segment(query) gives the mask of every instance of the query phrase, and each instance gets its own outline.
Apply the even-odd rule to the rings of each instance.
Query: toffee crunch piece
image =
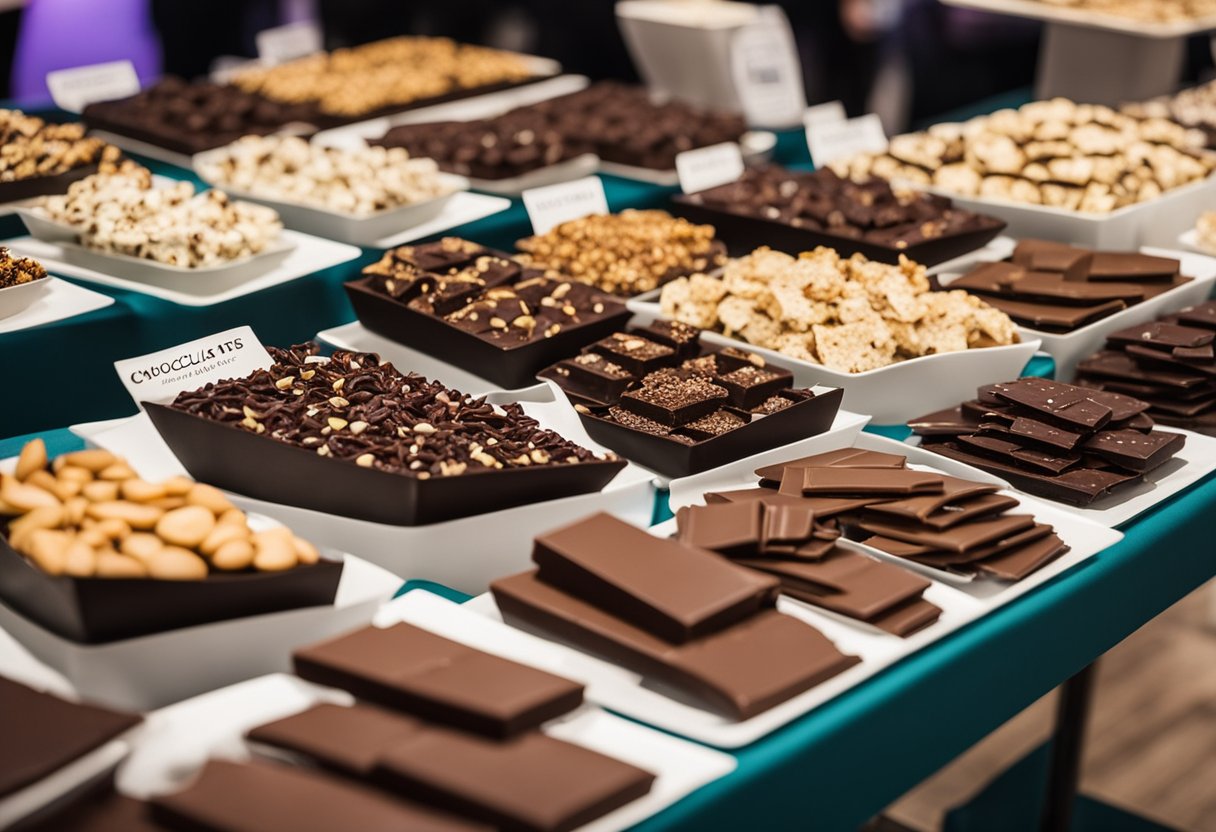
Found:
[[[576,708],[583,700],[583,686],[557,676],[484,653],[402,622],[388,628],[367,627],[330,641],[297,650],[292,657],[296,673],[307,680],[344,689],[365,700],[491,737],[511,737]]]

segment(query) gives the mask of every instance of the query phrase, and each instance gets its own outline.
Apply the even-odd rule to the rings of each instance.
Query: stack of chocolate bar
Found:
[[[1154,421],[1146,414],[1150,404],[1123,394],[1034,378],[1024,378],[1013,382],[992,384],[979,388],[978,397],[957,407],[919,417],[908,423],[930,450],[1001,477],[1024,492],[1083,507],[1142,480],[1145,475],[1167,462],[1185,445],[1183,434],[1154,430]]]
[[[1093,388],[1135,396],[1149,404],[1147,415],[1160,422],[1216,435],[1216,302],[1209,301],[1151,322],[1109,334],[1105,349],[1079,364],[1077,380]]]
[[[584,701],[581,684],[467,647],[405,623],[386,628],[369,627],[296,652],[295,669],[304,679],[345,689],[360,700],[352,706],[322,704],[249,731],[247,738],[255,750],[312,764],[327,772],[265,763],[242,765],[212,761],[188,790],[155,800],[156,817],[183,829],[332,829],[487,830],[491,828],[555,832],[574,829],[647,794],[656,778],[651,772],[537,731],[541,724],[570,712]],[[252,811],[278,824],[264,827],[241,818]],[[311,820],[301,828],[290,819],[304,817]],[[244,807],[238,798],[243,794],[252,796]]]
[[[539,569],[494,581],[490,588],[505,621],[569,644],[672,687],[706,708],[734,720],[745,720],[779,704],[856,664],[859,659],[841,653],[824,635],[806,623],[776,611],[777,579],[737,565],[714,553],[673,540],[662,539],[602,513],[536,538],[533,558]]]
[[[831,517],[817,525],[815,509],[802,499],[785,500],[780,493],[758,499],[686,507],[677,511],[678,541],[717,552],[742,565],[780,579],[782,592],[796,599],[870,624],[895,635],[907,636],[936,622],[942,610],[921,596],[932,583],[897,565],[886,563],[836,544],[841,532]]]
[[[792,372],[767,363],[762,356],[732,347],[702,352],[699,329],[679,322],[659,320],[644,328],[615,333],[584,348],[581,354],[544,369],[538,376],[555,381],[575,403],[589,432],[598,442],[669,476],[683,476],[730,460],[719,454],[699,465],[691,463],[689,449],[728,436],[742,444],[728,451],[735,458],[762,450],[827,429],[833,415],[828,393],[818,397],[809,389],[793,387]],[[779,420],[766,418],[813,400],[805,409],[822,411],[815,423],[805,421],[793,426],[788,415]],[[796,428],[793,435],[782,426]]]
[[[1049,332],[1070,332],[1189,282],[1191,278],[1180,275],[1180,260],[1132,252],[1100,252],[1056,242],[1030,239],[1019,243],[1009,261],[985,263],[949,283],[949,289],[964,289],[980,296],[1023,326]]]
[[[1049,524],[1037,523],[1032,516],[1004,514],[1019,505],[1017,499],[999,494],[996,486],[908,468],[905,456],[853,448],[845,448],[757,469],[761,488],[705,494],[708,505],[761,503],[761,542],[747,551],[748,565],[782,576],[782,592],[905,636],[937,618],[910,578],[876,569],[861,559],[839,555],[833,540],[841,535],[897,556],[955,573],[1018,581],[1068,550]],[[813,525],[810,536],[796,537],[805,527],[807,512]],[[774,536],[795,534],[791,541]]]

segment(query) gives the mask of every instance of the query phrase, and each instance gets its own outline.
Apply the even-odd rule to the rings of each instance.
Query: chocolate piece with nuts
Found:
[[[47,271],[40,263],[33,259],[21,257],[13,257],[6,247],[0,246],[0,289],[7,288],[47,278]]]

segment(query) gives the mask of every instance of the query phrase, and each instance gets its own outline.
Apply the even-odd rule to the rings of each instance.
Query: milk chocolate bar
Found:
[[[330,641],[297,650],[292,656],[296,674],[312,682],[345,689],[360,698],[428,719],[494,737],[511,737],[571,710],[582,703],[583,687],[575,682],[461,645],[409,624],[400,623],[387,628],[366,627]]]
[[[156,797],[152,801],[153,819],[169,828],[189,832],[282,832],[287,829],[308,832],[348,829],[368,832],[489,832],[493,827],[386,795],[372,788],[310,770],[260,762],[244,763],[210,760],[183,791]]]
[[[663,540],[605,513],[600,513],[534,539],[533,559],[539,568],[539,579],[678,645],[728,627],[775,603],[777,581],[761,578],[705,550],[700,550],[672,541]]]
[[[95,794],[82,795],[74,799],[67,805],[44,817],[40,814],[32,823],[26,818],[18,828],[23,832],[164,832],[168,828],[153,821],[150,807],[146,802],[128,797],[107,789]]]
[[[141,719],[137,716],[87,704],[70,702],[52,694],[39,691],[0,675],[0,735],[4,738],[0,745],[0,799],[41,780],[100,747],[139,724]]]
[[[858,663],[858,657],[842,654],[824,635],[807,624],[771,609],[763,611],[729,628],[681,645],[674,645],[542,581],[535,571],[493,581],[490,588],[506,622],[525,629],[533,629],[680,690],[714,711],[734,720],[745,720],[787,700]]]
[[[493,740],[427,723],[365,704],[351,707],[321,704],[295,715],[255,728],[247,735],[252,741],[297,753],[344,774],[380,784],[396,794],[502,828],[554,832],[573,829],[647,794],[655,778],[651,773],[577,745],[531,731],[506,741]]]
[[[1032,239],[1020,241],[1009,261],[984,263],[951,282],[949,289],[964,289],[976,294],[1024,326],[1051,332],[1071,332],[1192,280],[1179,274],[1180,262],[1174,259],[1129,252],[1099,252],[1059,243]]]

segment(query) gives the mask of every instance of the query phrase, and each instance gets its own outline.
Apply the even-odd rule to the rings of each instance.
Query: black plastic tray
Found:
[[[689,444],[629,428],[594,413],[578,412],[587,432],[596,442],[645,467],[671,478],[688,476],[827,431],[831,426],[842,403],[844,392],[842,388],[834,388],[719,436]]]
[[[396,300],[370,288],[372,278],[368,277],[345,283],[344,287],[360,322],[369,330],[393,341],[427,354],[510,390],[534,385],[538,371],[560,360],[577,354],[581,348],[622,329],[632,315],[626,308],[584,325],[566,329],[549,338],[541,338],[506,349],[449,324],[440,318],[419,312]],[[412,368],[398,367],[404,372]]]
[[[734,213],[700,204],[694,194],[672,196],[673,213],[694,222],[713,224],[718,238],[725,241],[730,255],[734,257],[744,256],[762,245],[794,255],[821,246],[831,247],[846,257],[858,252],[871,260],[892,264],[898,263],[901,254],[922,265],[933,266],[971,252],[987,244],[1005,229],[1006,223],[995,218],[991,227],[941,237],[900,248],[790,225],[784,222]]]
[[[354,461],[322,457],[309,450],[162,405],[143,402],[150,419],[178,459],[196,479],[249,497],[369,521],[402,526],[425,525],[600,490],[626,465],[623,459],[505,469],[471,470],[463,475],[422,479],[407,473],[395,473],[356,465]]]
[[[49,195],[65,194],[71,184],[98,172],[98,165],[92,164],[78,167],[57,175],[36,177],[0,183],[0,203],[6,203]]]
[[[98,644],[215,622],[306,607],[332,605],[344,566],[342,562],[325,560],[283,571],[216,574],[195,582],[139,578],[130,579],[84,578],[49,575],[29,562],[0,535],[0,602],[42,627],[76,643]]]

